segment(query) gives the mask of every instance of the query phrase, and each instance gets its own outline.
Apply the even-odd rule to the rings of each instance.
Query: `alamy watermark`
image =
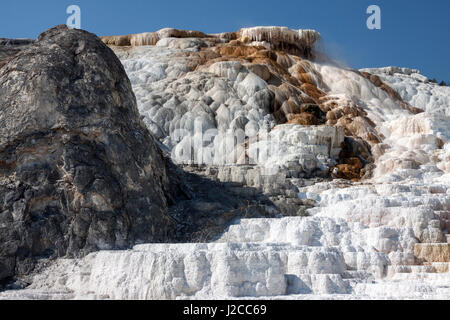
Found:
[[[79,6],[77,5],[71,5],[67,7],[66,12],[66,13],[70,15],[67,19],[66,24],[69,28],[74,29],[81,29],[81,10]]]
[[[379,6],[375,5],[370,5],[367,9],[366,13],[371,15],[367,18],[366,24],[368,29],[371,30],[380,30],[381,28],[381,10]]]

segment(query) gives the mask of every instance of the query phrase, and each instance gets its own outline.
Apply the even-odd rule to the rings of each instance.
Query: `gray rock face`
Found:
[[[0,68],[1,68],[8,62],[17,54],[22,50],[23,50],[30,46],[34,41],[35,40],[27,39],[8,39],[0,38]]]
[[[70,30],[65,26],[59,26],[42,33],[35,43],[17,54],[0,69],[0,281],[30,272],[39,258],[69,257],[82,255],[95,250],[125,248],[135,243],[166,241],[174,228],[173,220],[169,217],[165,192],[168,182],[163,156],[140,118],[129,79],[116,55],[94,35],[80,30]]]

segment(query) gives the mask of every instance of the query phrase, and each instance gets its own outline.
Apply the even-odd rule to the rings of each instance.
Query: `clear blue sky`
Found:
[[[25,37],[36,38],[38,34],[50,27],[67,21],[66,7],[71,4],[80,5],[82,12],[82,28],[99,35],[125,34],[152,31],[165,27],[198,30],[208,33],[235,31],[242,27],[262,25],[279,25],[297,29],[302,28],[310,28],[318,30],[323,36],[326,47],[332,56],[354,68],[387,66],[392,65],[416,68],[429,77],[450,82],[450,0],[273,0],[269,1],[257,0],[193,0],[187,1],[154,0],[1,0],[0,37],[12,38]],[[368,30],[366,26],[367,15],[366,8],[372,4],[380,5],[382,14],[382,30]]]

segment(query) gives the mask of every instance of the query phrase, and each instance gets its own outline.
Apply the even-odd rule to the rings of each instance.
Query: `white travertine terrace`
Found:
[[[128,46],[137,46],[156,45],[160,40],[170,38],[213,38],[224,41],[239,38],[245,42],[253,42],[254,45],[271,45],[271,49],[276,49],[289,51],[292,48],[299,51],[300,54],[309,53],[320,38],[320,33],[314,30],[307,29],[293,30],[286,27],[269,26],[267,27],[260,27],[244,28],[234,33],[207,34],[197,31],[180,30],[172,28],[165,28],[155,32],[150,32],[119,36],[106,36],[101,38],[107,45]]]
[[[260,27],[243,28],[238,32],[243,40],[246,38],[249,42],[267,42],[275,46],[273,48],[288,49],[289,45],[297,47],[300,49],[307,48],[312,48],[317,41],[320,40],[320,33],[314,30],[307,29],[293,30],[286,27],[282,27],[272,26],[264,27],[258,26]]]
[[[290,168],[291,164],[303,169],[297,169],[309,173],[315,170],[321,170],[328,172],[329,168],[334,166],[341,150],[340,146],[344,139],[344,133],[342,127],[326,126],[318,126],[313,128],[303,127],[288,124],[275,127],[265,138],[251,145],[248,151],[249,158],[253,160],[255,154],[259,153],[259,158],[257,164],[268,169],[273,169],[285,167]],[[265,154],[264,158],[261,154]]]
[[[209,37],[203,33],[198,31],[194,31],[180,30],[172,28],[164,28],[155,32],[150,32],[135,34],[119,36],[110,36],[102,37],[102,39],[105,43],[109,45],[128,46],[138,46],[155,45],[159,40],[167,38],[204,38]]]

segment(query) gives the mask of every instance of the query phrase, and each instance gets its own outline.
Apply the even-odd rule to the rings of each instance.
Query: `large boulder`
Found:
[[[58,26],[41,34],[35,43],[19,53],[0,69],[0,282],[15,276],[30,273],[40,258],[47,258],[80,256],[95,250],[127,248],[136,243],[168,241],[174,226],[167,212],[166,192],[168,183],[164,159],[153,138],[141,120],[129,80],[119,59],[98,37],[85,31],[69,29],[65,26]]]

